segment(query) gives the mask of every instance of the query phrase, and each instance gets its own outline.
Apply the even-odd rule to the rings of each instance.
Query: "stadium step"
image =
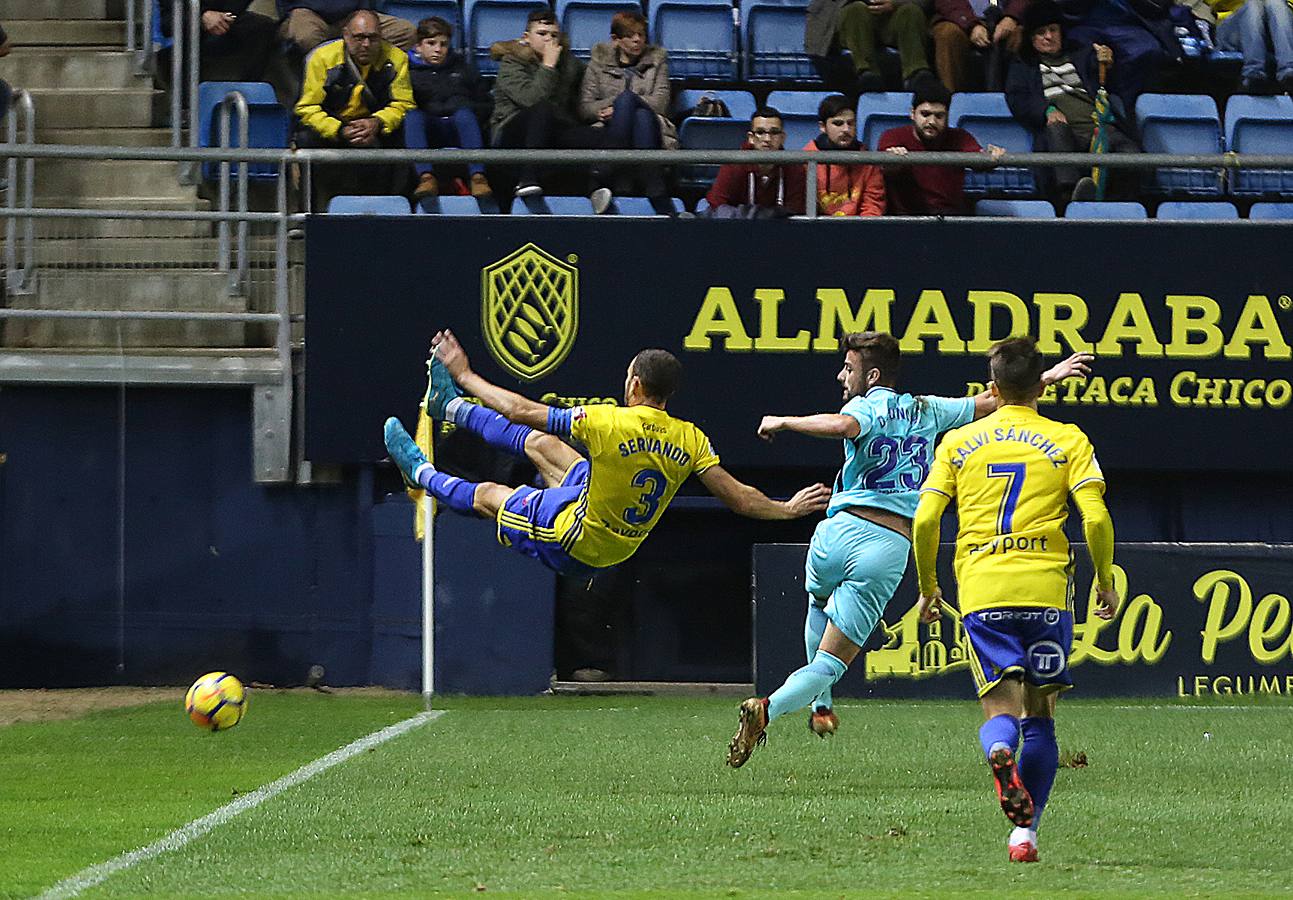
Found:
[[[85,271],[38,270],[33,293],[9,296],[8,306],[15,309],[110,310],[176,310],[214,312],[247,312],[247,298],[227,294],[227,276],[219,272],[197,272],[182,270],[99,270]],[[240,323],[195,322],[141,322],[61,319],[57,320],[9,320],[4,323],[3,346],[16,348],[235,347],[244,345],[250,326]]]
[[[194,187],[179,185],[177,164],[169,161],[132,160],[39,159],[35,164],[37,205],[47,206],[46,195],[79,198],[109,196],[184,200],[194,194]]]
[[[31,14],[24,11],[24,17],[12,20],[4,20],[4,28],[14,46],[47,46],[63,48],[74,46],[111,46],[120,47],[125,44],[125,21],[77,19],[40,19],[26,18]],[[25,10],[25,1],[17,5]],[[64,0],[59,0],[59,7]]]
[[[160,239],[133,237],[87,239],[79,234],[79,226],[75,231],[65,227],[62,234],[39,236],[37,246],[37,265],[42,270],[81,268],[156,268],[213,271],[218,266],[219,246],[216,236]],[[249,236],[249,258],[260,266],[272,266],[275,241],[273,236]]]
[[[135,71],[133,55],[129,51],[85,50],[69,53],[64,49],[45,47],[17,47],[5,60],[3,66],[4,78],[13,85],[32,90],[81,88],[87,90],[151,88],[151,80]],[[40,122],[42,109],[37,107],[37,121]]]
[[[168,147],[171,141],[170,129],[162,128],[37,128],[36,136],[38,143],[130,147]]]
[[[69,20],[101,20],[107,18],[107,0],[0,0],[0,22],[15,19],[40,20],[56,19]]]
[[[36,108],[36,121],[41,128],[149,127],[153,125],[153,98],[160,96],[161,92],[144,87],[129,89],[36,89],[31,91]]]
[[[129,237],[208,237],[214,235],[214,223],[197,221],[155,220],[131,218],[97,219],[60,219],[37,219],[35,229],[38,236],[55,238],[72,236],[124,238]],[[178,210],[209,211],[213,208],[210,202],[192,195],[178,200],[169,198],[40,196],[38,206],[45,208],[74,208],[123,211],[150,210]]]

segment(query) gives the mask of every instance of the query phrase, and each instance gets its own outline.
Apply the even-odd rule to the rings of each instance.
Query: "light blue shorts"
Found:
[[[901,534],[841,510],[818,524],[811,541],[806,563],[805,589],[825,606],[825,613],[830,621],[853,642],[862,647],[872,632],[903,578],[911,548],[911,542]]]

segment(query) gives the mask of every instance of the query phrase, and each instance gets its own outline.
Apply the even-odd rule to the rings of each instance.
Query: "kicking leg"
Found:
[[[1020,718],[1024,708],[1024,687],[1020,678],[1015,675],[1005,677],[980,699],[986,721],[978,731],[982,747],[993,774],[995,786],[1002,810],[1012,823],[1021,828],[1028,828],[1033,824],[1034,802],[1019,774],[1016,762],[1016,756],[1020,735]]]
[[[1054,712],[1058,691],[1043,692],[1030,684],[1024,686],[1024,716],[1021,720],[1022,744],[1018,759],[1018,769],[1021,780],[1032,798],[1034,807],[1033,821],[1029,828],[1016,827],[1009,839],[1009,857],[1012,861],[1033,862],[1038,860],[1037,829],[1055,779],[1058,767],[1058,747],[1055,734]]]
[[[451,509],[465,515],[478,515],[485,518],[493,518],[513,489],[493,482],[476,483],[444,474],[436,470],[397,419],[393,417],[387,419],[384,429],[384,438],[388,452],[408,484],[422,487]]]

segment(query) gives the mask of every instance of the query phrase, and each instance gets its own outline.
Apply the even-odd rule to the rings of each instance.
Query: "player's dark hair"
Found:
[[[1002,399],[1009,403],[1025,403],[1032,400],[1040,392],[1043,367],[1043,358],[1032,337],[1015,337],[998,342],[989,349],[988,354],[991,376]]]
[[[654,348],[641,350],[634,358],[631,365],[631,371],[641,382],[643,390],[650,399],[665,402],[676,392],[680,384],[682,375],[682,366],[677,357],[667,350]]]
[[[951,93],[941,82],[933,78],[928,78],[921,81],[916,87],[912,94],[911,109],[915,109],[924,103],[940,104],[946,107],[950,106],[951,98]]]
[[[551,8],[545,7],[533,9],[528,15],[526,27],[526,31],[529,31],[534,24],[538,23],[552,25],[558,24],[555,14]]]
[[[840,94],[828,95],[818,106],[818,121],[823,123],[833,118],[846,109],[850,109],[852,105],[844,95]]]
[[[841,352],[856,351],[861,358],[863,372],[876,367],[880,372],[879,384],[890,387],[897,385],[901,361],[901,353],[897,339],[888,333],[870,331],[847,333],[842,336],[839,343]]]
[[[451,39],[453,34],[453,29],[449,22],[439,16],[430,16],[418,22],[416,34],[418,42],[440,36],[444,36]]]

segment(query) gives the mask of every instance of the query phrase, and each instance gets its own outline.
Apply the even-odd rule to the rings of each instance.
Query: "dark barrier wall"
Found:
[[[1115,620],[1105,623],[1090,614],[1091,566],[1083,544],[1074,546],[1078,563],[1074,644],[1069,662],[1079,696],[1146,695],[1186,697],[1241,694],[1293,694],[1293,633],[1288,586],[1293,583],[1293,547],[1226,544],[1122,544],[1116,546],[1115,582],[1125,601]],[[914,566],[910,569],[876,633],[835,690],[838,697],[974,697],[966,639],[956,615],[949,611],[935,624],[919,623],[915,608]],[[806,545],[758,545],[754,548],[756,691],[765,695],[780,685],[786,674],[805,663],[803,632],[806,597],[802,587]],[[942,545],[940,557],[940,581],[948,598],[956,596],[951,571],[952,545]]]
[[[838,406],[836,337],[842,330],[892,330],[905,348],[903,385],[912,391],[960,394],[980,389],[987,376],[983,354],[996,338],[1031,332],[1051,357],[1093,348],[1100,360],[1089,384],[1069,383],[1043,397],[1043,410],[1087,429],[1106,469],[1285,471],[1293,396],[1293,259],[1285,226],[1012,222],[738,222],[425,216],[404,219],[316,218],[309,222],[307,456],[318,461],[343,462],[381,458],[380,424],[386,413],[408,409],[433,329],[452,326],[485,376],[557,403],[617,401],[626,363],[641,346],[663,346],[681,355],[688,375],[674,409],[705,427],[726,463],[737,466],[836,466],[839,449],[824,441],[759,442],[754,433],[760,414],[810,412]]]

